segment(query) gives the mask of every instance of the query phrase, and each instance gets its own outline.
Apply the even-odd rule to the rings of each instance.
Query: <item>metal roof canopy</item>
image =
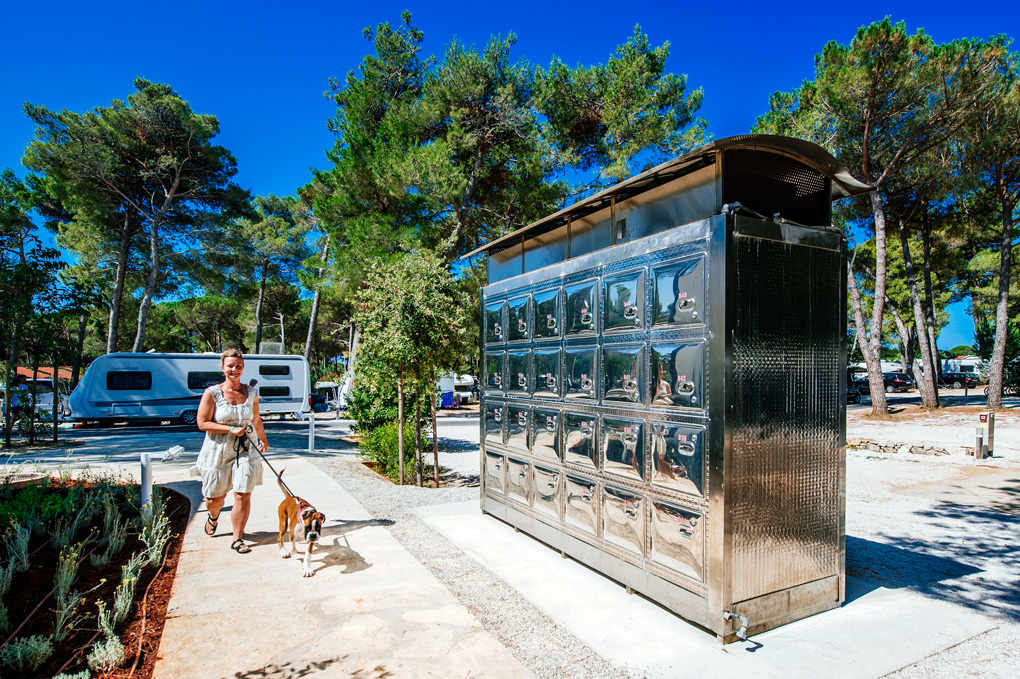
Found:
[[[519,244],[529,236],[539,236],[566,224],[569,219],[581,218],[609,207],[612,202],[632,197],[702,168],[715,162],[716,152],[722,150],[748,150],[765,151],[790,158],[821,173],[831,181],[831,201],[872,191],[872,187],[853,178],[843,165],[825,149],[809,141],[777,135],[740,135],[712,141],[690,152],[621,182],[594,195],[477,248],[461,258],[468,258],[480,253],[494,253]]]

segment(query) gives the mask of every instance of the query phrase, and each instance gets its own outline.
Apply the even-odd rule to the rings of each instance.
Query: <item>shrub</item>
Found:
[[[100,674],[108,673],[117,668],[123,663],[125,655],[124,646],[116,636],[110,636],[98,641],[93,645],[93,649],[86,659],[90,668]]]
[[[394,480],[398,478],[399,470],[398,445],[398,425],[396,421],[391,421],[383,424],[369,431],[362,441],[361,446],[361,456],[374,463],[376,471]],[[415,440],[414,422],[405,422],[403,431],[404,447],[405,475],[413,468]]]
[[[349,393],[347,414],[355,421],[352,430],[363,433],[370,432],[379,427],[396,420],[398,411],[396,391],[380,390],[359,385],[351,389]]]
[[[35,671],[53,654],[53,645],[48,637],[41,635],[35,635],[30,637],[22,637],[12,641],[0,651],[0,663],[5,665],[17,671]]]

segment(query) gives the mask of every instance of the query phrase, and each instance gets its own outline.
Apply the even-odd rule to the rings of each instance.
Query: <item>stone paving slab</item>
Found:
[[[267,469],[265,485],[254,490],[247,534],[252,553],[242,556],[230,550],[230,522],[225,509],[217,537],[209,538],[201,531],[207,515],[203,505],[193,516],[187,532],[154,675],[156,679],[213,679],[239,677],[472,677],[500,679],[523,679],[532,676],[457,600],[339,485],[296,455],[290,459],[272,458],[275,468],[287,467],[287,485],[326,514],[323,545],[312,554],[313,578],[302,578],[301,553],[288,560],[281,559],[276,545],[277,507],[283,496]],[[180,465],[156,468],[155,481],[179,487],[193,485]]]
[[[414,512],[481,564],[493,571],[530,601],[615,666],[640,676],[657,677],[745,676],[750,677],[842,677],[858,679],[880,677],[996,627],[995,622],[971,610],[905,590],[887,590],[853,578],[847,578],[847,602],[842,608],[828,611],[755,636],[750,643],[739,642],[723,646],[714,637],[640,596],[628,595],[622,586],[571,559],[561,559],[559,552],[481,512],[476,501],[421,507]]]

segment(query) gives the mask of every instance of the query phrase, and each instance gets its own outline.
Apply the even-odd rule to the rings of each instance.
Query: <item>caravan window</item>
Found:
[[[263,376],[286,376],[290,375],[290,365],[271,364],[259,366],[259,374]]]
[[[150,390],[152,386],[152,376],[150,371],[111,371],[107,373],[107,389],[112,391],[115,390]]]
[[[290,397],[290,388],[288,387],[265,386],[259,388],[259,395],[263,397]]]
[[[218,384],[224,380],[224,376],[222,372],[188,372],[187,381],[189,390],[202,391],[208,387]]]

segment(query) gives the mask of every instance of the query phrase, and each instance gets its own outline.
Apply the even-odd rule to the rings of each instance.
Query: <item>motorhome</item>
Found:
[[[36,394],[35,408],[37,413],[51,413],[53,405],[53,378],[39,378],[34,380],[28,380],[22,396],[26,403],[30,401],[32,391]],[[57,384],[58,388],[59,409],[58,416],[62,418],[69,414],[68,403],[68,391],[67,384],[62,380],[58,380]],[[6,386],[0,383],[0,402],[3,402]]]
[[[91,364],[69,399],[71,421],[94,421],[107,425],[120,421],[137,422],[172,421],[194,425],[201,396],[207,387],[223,381],[219,354],[141,353],[114,353],[101,356]],[[246,384],[256,380],[261,414],[293,413],[300,418],[310,411],[308,366],[303,356],[258,354],[244,356],[245,368],[242,380]]]

